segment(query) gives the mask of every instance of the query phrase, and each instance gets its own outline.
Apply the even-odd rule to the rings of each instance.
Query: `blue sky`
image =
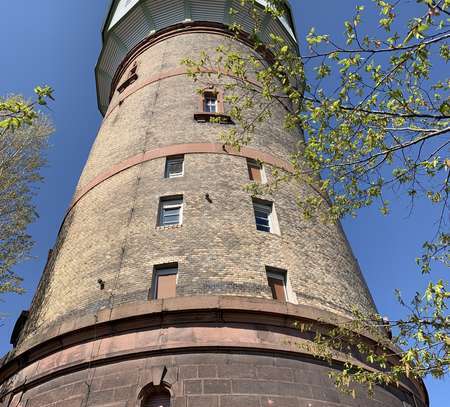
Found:
[[[94,68],[101,46],[100,28],[106,12],[107,0],[80,0],[74,1],[42,0],[36,1],[22,0],[0,1],[0,13],[3,22],[0,26],[0,36],[3,40],[0,62],[0,96],[18,92],[29,97],[37,84],[50,84],[55,90],[56,102],[51,104],[51,113],[56,129],[48,155],[49,163],[43,172],[45,179],[35,200],[40,217],[29,229],[35,241],[34,258],[16,269],[25,279],[24,283],[27,293],[21,296],[5,296],[0,304],[0,313],[7,315],[4,326],[0,328],[0,355],[10,350],[9,339],[12,328],[21,310],[28,308],[46,260],[48,250],[53,246],[59,227],[100,124],[101,116],[97,110],[94,74]],[[415,258],[419,253],[423,241],[432,238],[434,231],[433,212],[427,204],[418,204],[413,216],[409,216],[408,203],[400,197],[393,197],[392,215],[383,218],[376,208],[364,210],[356,220],[344,220],[344,227],[380,312],[394,319],[402,315],[402,310],[397,303],[393,294],[395,288],[400,288],[408,299],[417,289],[426,285],[429,277],[421,277],[415,265]],[[343,1],[329,0],[304,1],[294,0],[294,10],[299,37],[304,36],[312,25],[320,32],[342,33],[342,21],[347,18],[357,3],[350,0]],[[432,407],[447,407],[450,382],[428,379],[427,383]]]

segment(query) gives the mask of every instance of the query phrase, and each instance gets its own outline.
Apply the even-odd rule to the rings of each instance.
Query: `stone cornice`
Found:
[[[215,143],[189,143],[187,144],[181,144],[166,146],[155,149],[130,157],[123,161],[114,165],[109,169],[100,174],[79,189],[72,200],[70,204],[67,212],[70,212],[80,199],[93,189],[108,179],[119,173],[139,164],[156,159],[174,155],[193,154],[218,154],[236,156],[260,161],[264,163],[288,172],[294,172],[293,166],[288,162],[271,154],[249,147],[242,147],[239,151],[223,144]]]
[[[168,39],[182,35],[197,34],[212,34],[224,36],[239,41],[253,49],[255,46],[254,42],[246,32],[240,32],[240,34],[236,34],[229,30],[227,26],[221,23],[204,21],[200,22],[189,21],[170,26],[157,32],[157,33],[144,39],[131,49],[123,59],[116,71],[111,82],[110,98],[110,102],[121,78],[131,64],[137,57],[150,48]],[[268,62],[272,62],[274,58],[272,53],[265,46],[259,46],[258,51]],[[109,106],[107,115],[112,110]]]

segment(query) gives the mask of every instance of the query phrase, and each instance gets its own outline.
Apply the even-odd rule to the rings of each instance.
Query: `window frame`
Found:
[[[273,205],[267,203],[257,202],[253,199],[253,206],[255,221],[256,229],[259,231],[267,233],[272,233],[273,229],[273,218],[272,220]],[[265,213],[267,213],[267,217],[268,225],[269,230],[262,230],[258,228],[258,225],[256,213],[257,211]],[[265,225],[261,225],[261,227],[265,227]]]
[[[197,110],[194,114],[194,120],[199,123],[210,123],[212,120],[214,123],[218,123],[228,125],[235,124],[229,115],[225,114],[224,97],[224,93],[222,89],[217,89],[211,86],[200,91],[200,95],[198,101],[198,106]],[[209,112],[205,109],[205,105],[206,101],[205,96],[209,94],[214,96],[216,100],[216,108],[215,112]]]
[[[164,177],[167,178],[176,178],[183,177],[184,175],[185,160],[185,156],[183,155],[177,155],[175,156],[167,156],[166,159]],[[169,168],[170,170],[170,164],[171,160],[172,162],[177,161],[181,161],[181,173],[173,173],[175,174],[170,173]]]
[[[177,196],[161,197],[159,204],[158,223],[158,227],[164,228],[181,226],[183,223],[183,216],[184,200],[182,195],[175,195]],[[171,209],[179,206],[179,222],[175,224],[164,224],[164,210],[167,208]]]
[[[224,113],[224,94],[221,89],[217,89],[213,87],[202,89],[198,103],[198,111],[200,114],[213,116],[227,116]],[[210,112],[206,111],[205,106],[205,102],[206,102],[205,98],[207,94],[213,95],[216,100],[216,112]]]
[[[280,226],[278,220],[278,218],[275,207],[275,203],[272,201],[263,200],[252,196],[253,215],[254,215],[255,226],[257,230],[264,233],[268,233],[276,235],[281,236]],[[258,224],[256,221],[256,209],[259,208],[262,210],[265,208],[270,208],[271,212],[270,211],[268,218],[270,231],[262,230],[258,229]]]
[[[219,113],[219,101],[218,92],[210,91],[207,91],[203,92],[203,103],[202,110],[204,113],[215,114]],[[206,110],[208,106],[214,106],[214,111],[210,110]],[[208,101],[210,100],[214,100],[214,104],[209,104]]]
[[[175,275],[175,294],[176,292],[176,286],[177,288],[179,270],[178,263],[169,263],[165,264],[155,265],[153,268],[153,274],[152,285],[150,294],[152,300],[164,299],[162,298],[158,298],[157,293],[158,295],[158,285],[160,276]],[[165,297],[168,298],[176,298],[174,297]]]

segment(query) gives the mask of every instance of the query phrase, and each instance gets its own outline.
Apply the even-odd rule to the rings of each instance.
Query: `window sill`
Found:
[[[202,123],[207,123],[211,122],[211,119],[216,120],[221,124],[234,124],[230,116],[222,113],[199,112],[194,114],[194,118],[197,122]],[[216,123],[215,120],[214,123]]]
[[[161,230],[174,229],[178,229],[182,227],[184,225],[180,224],[178,225],[162,226],[156,226],[156,230]]]
[[[256,232],[260,234],[278,237],[279,238],[281,238],[281,233],[275,232],[273,231],[269,232],[263,231],[256,229]]]

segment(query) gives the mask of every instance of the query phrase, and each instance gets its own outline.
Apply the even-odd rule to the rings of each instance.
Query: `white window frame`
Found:
[[[216,93],[210,92],[204,92],[203,97],[203,111],[206,113],[218,113],[218,96]],[[208,101],[212,99],[213,97],[215,101],[214,104],[209,104]],[[207,111],[207,107],[210,108],[210,106],[214,106],[214,111],[208,110]]]
[[[183,224],[183,207],[184,205],[183,196],[173,196],[175,197],[160,198],[159,213],[159,225],[157,226],[164,227],[173,227],[178,226]],[[176,224],[164,224],[164,209],[172,209],[174,208],[179,208],[179,222]]]
[[[255,211],[258,210],[268,212],[269,227],[270,231],[260,231],[263,233],[270,233],[278,235],[281,235],[280,229],[276,212],[274,202],[260,200],[254,197],[252,201],[253,205],[253,213],[255,221],[255,226],[258,231],[258,227],[256,221],[256,215]],[[267,211],[270,209],[270,212]]]
[[[171,275],[175,274],[176,276],[175,284],[177,285],[178,281],[178,264],[170,264],[172,265],[167,265],[167,267],[164,265],[159,265],[154,267],[153,280],[154,278],[151,293],[152,299],[157,299],[158,285],[158,280],[159,276]]]
[[[172,156],[166,157],[165,174],[165,178],[172,178],[183,177],[184,175],[184,155],[179,155],[181,156]],[[182,166],[181,171],[181,173],[171,173],[170,170],[170,163],[173,162],[178,162],[176,161],[181,161]]]
[[[273,204],[267,203],[262,203],[254,201],[253,202],[253,207],[255,219],[255,223],[257,230],[261,231],[265,233],[272,233],[273,231],[273,221],[272,216],[273,208]],[[268,225],[269,230],[267,231],[260,230],[258,229],[258,225],[256,221],[256,211],[261,211],[259,212],[267,213]]]

